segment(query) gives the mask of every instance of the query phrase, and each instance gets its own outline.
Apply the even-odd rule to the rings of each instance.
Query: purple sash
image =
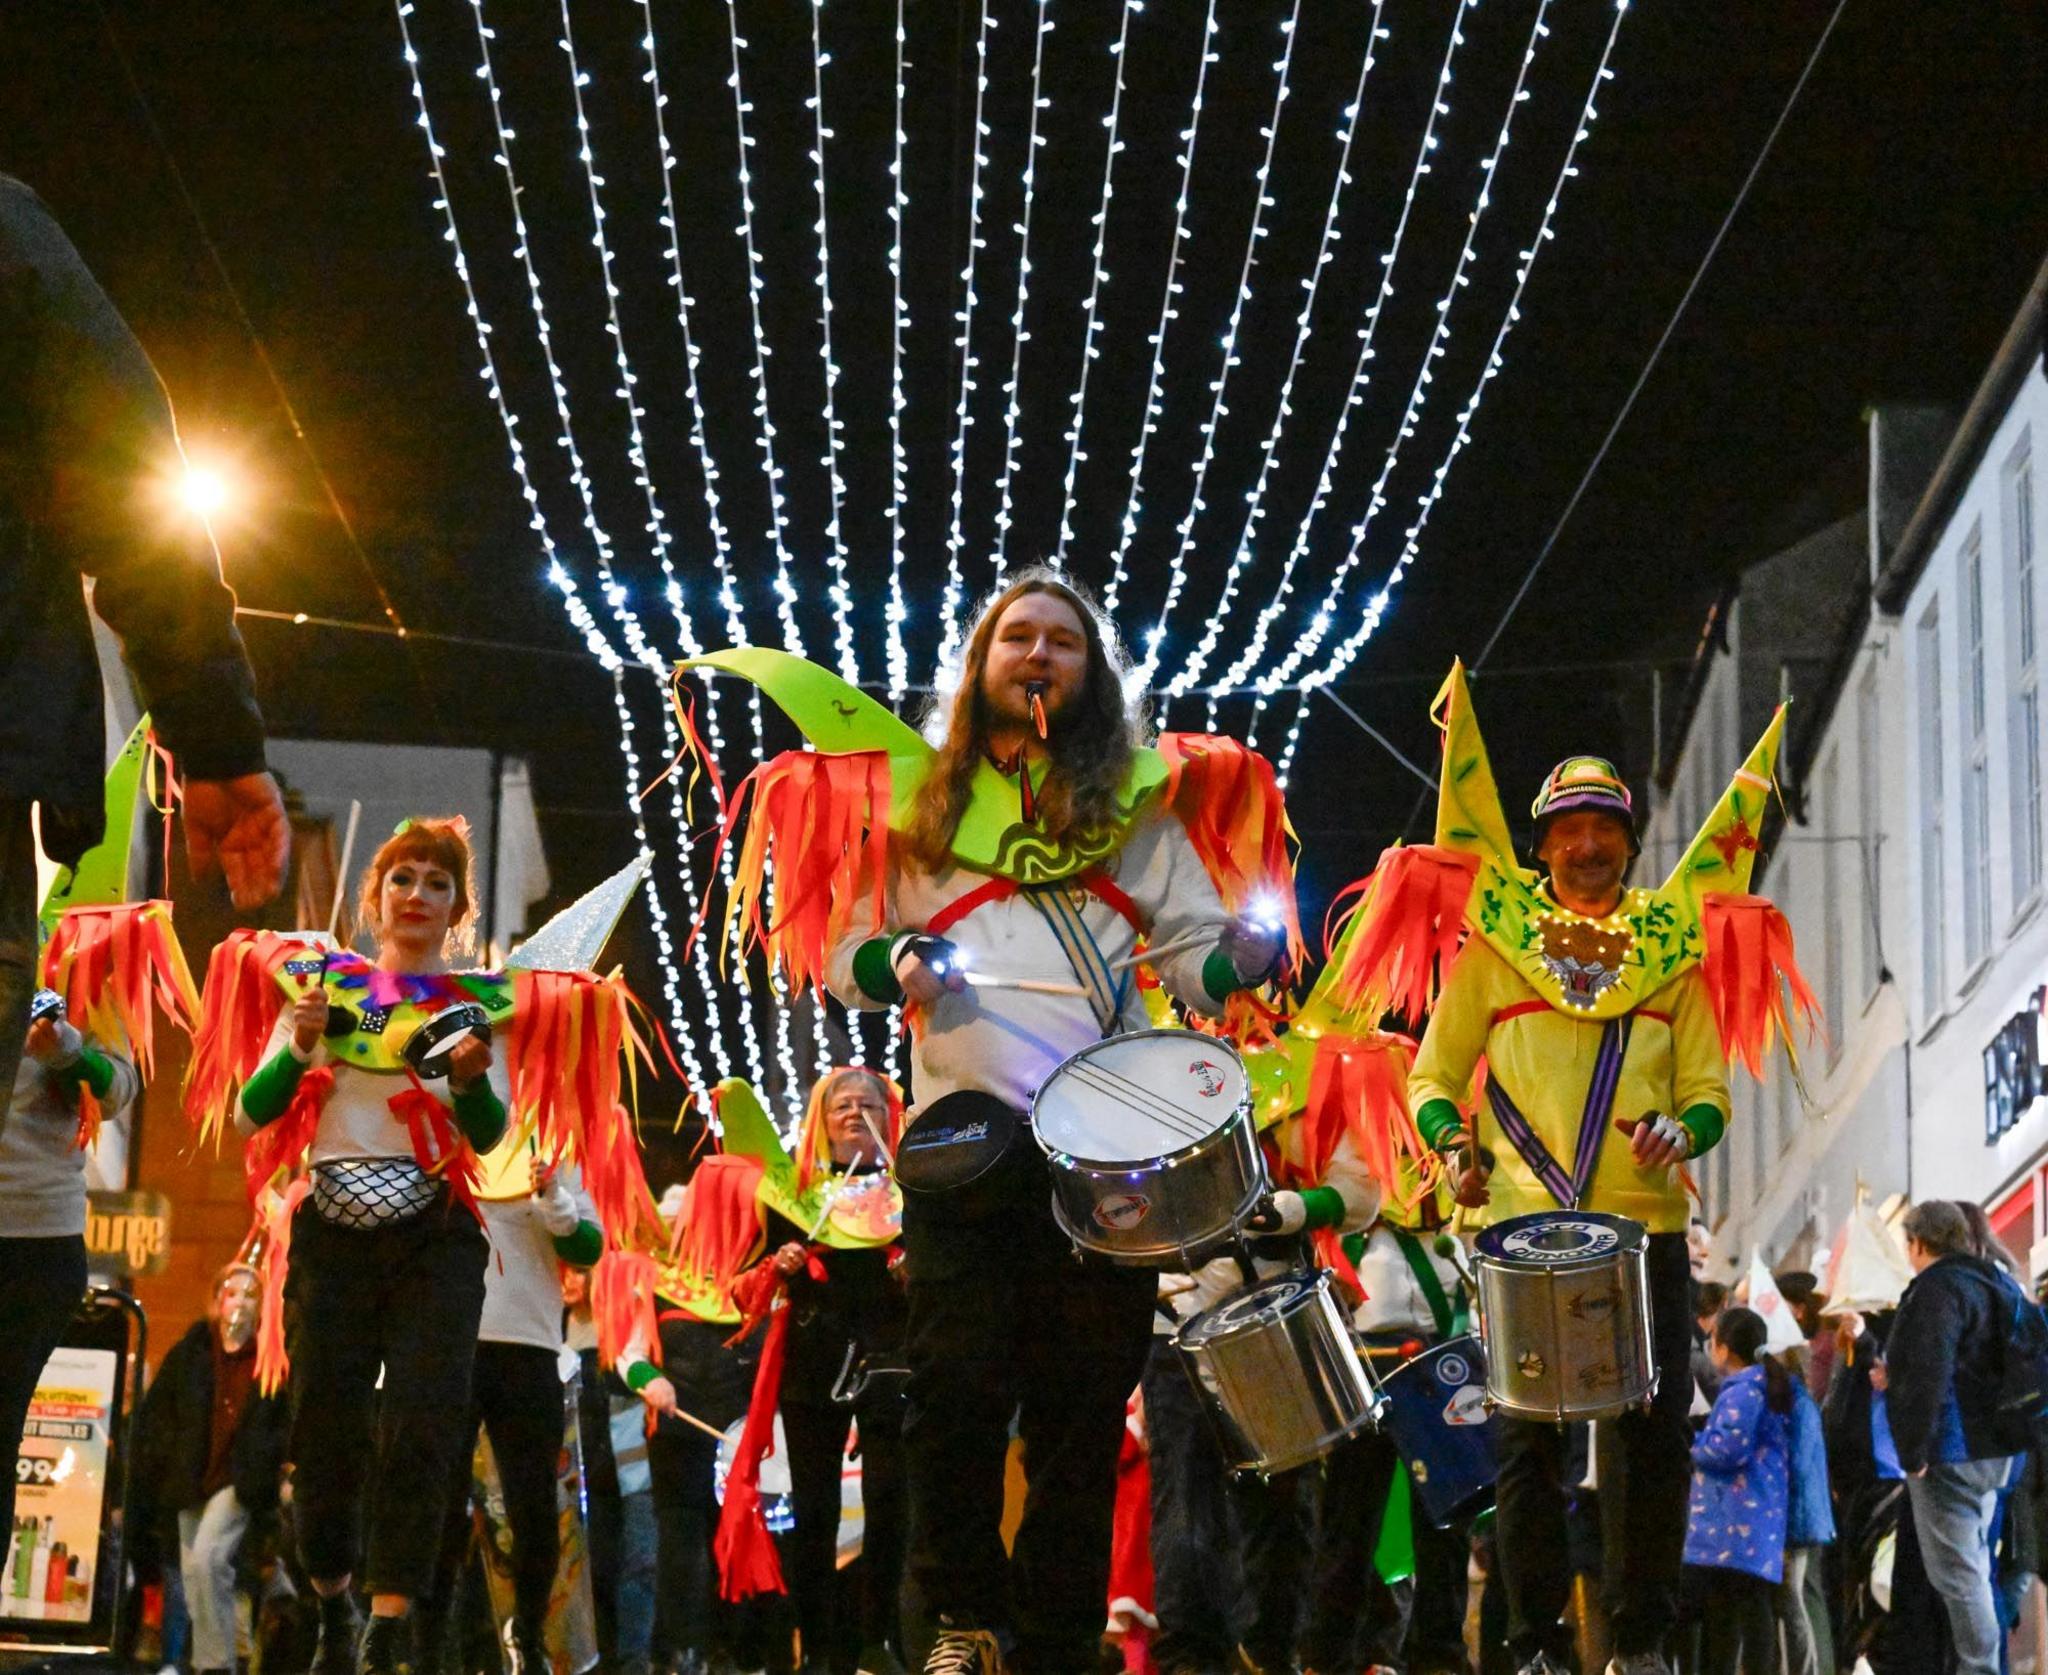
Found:
[[[1606,1135],[1632,1025],[1632,1013],[1608,1021],[1604,1026],[1580,1123],[1573,1170],[1569,1176],[1514,1103],[1496,1075],[1489,1073],[1487,1080],[1488,1101],[1504,1134],[1561,1208],[1576,1208],[1592,1181]]]

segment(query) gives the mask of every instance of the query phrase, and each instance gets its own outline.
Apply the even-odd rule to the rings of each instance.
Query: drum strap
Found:
[[[1488,1099],[1503,1133],[1561,1207],[1576,1208],[1592,1182],[1607,1132],[1632,1025],[1632,1016],[1627,1013],[1604,1024],[1581,1119],[1572,1172],[1567,1173],[1515,1104],[1497,1076],[1488,1076]]]
[[[1390,1228],[1397,1245],[1408,1264],[1429,1307],[1440,1339],[1452,1336],[1453,1309],[1428,1254],[1413,1235],[1399,1228]]]
[[[1098,943],[1063,885],[1024,889],[1024,897],[1045,921],[1083,988],[1087,991],[1103,1035],[1117,1033],[1134,968],[1113,976]]]

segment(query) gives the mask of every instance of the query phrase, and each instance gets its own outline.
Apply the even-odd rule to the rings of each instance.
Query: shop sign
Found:
[[[88,1262],[95,1272],[131,1277],[164,1273],[169,1267],[171,1204],[165,1195],[149,1192],[92,1192],[88,1194],[86,1241]]]
[[[1985,1143],[1992,1144],[2017,1124],[2036,1097],[2048,1092],[2048,1020],[2042,1009],[2048,1001],[2048,988],[2036,989],[2028,1007],[2007,1020],[1984,1050],[1985,1106]]]

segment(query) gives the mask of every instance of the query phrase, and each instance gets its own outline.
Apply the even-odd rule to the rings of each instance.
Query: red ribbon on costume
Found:
[[[386,1101],[394,1117],[407,1126],[415,1160],[425,1174],[445,1179],[457,1203],[469,1211],[481,1227],[484,1221],[475,1195],[480,1179],[475,1151],[455,1123],[450,1109],[423,1086],[416,1074],[408,1069],[409,1086]]]
[[[284,1335],[284,1288],[287,1275],[294,1217],[298,1207],[311,1190],[311,1177],[302,1177],[289,1183],[263,1213],[268,1240],[260,1264],[261,1285],[255,1368],[259,1387],[265,1395],[274,1394],[283,1384],[290,1371]]]
[[[289,1169],[312,1147],[322,1110],[335,1082],[335,1071],[325,1065],[305,1070],[284,1112],[249,1138],[244,1151],[245,1182],[252,1205],[280,1169]]]
[[[737,1602],[762,1593],[787,1592],[774,1542],[767,1529],[759,1494],[759,1465],[772,1446],[774,1423],[793,1310],[786,1306],[775,1310],[770,1320],[743,1431],[728,1476],[714,1548],[720,1574],[721,1598]]]

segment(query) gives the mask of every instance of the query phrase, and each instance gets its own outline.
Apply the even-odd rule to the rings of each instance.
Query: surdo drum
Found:
[[[1174,1348],[1217,1419],[1226,1458],[1232,1469],[1276,1473],[1307,1463],[1377,1422],[1383,1403],[1364,1367],[1326,1270],[1285,1274],[1237,1294],[1185,1321],[1173,1339]]]
[[[1239,1055],[1229,1043],[1194,1031],[1164,1029],[1127,1033],[1093,1044],[1065,1060],[1042,1085],[1031,1104],[1032,1131],[1050,1160],[1054,1218],[1078,1246],[1130,1264],[1192,1268],[1233,1240],[1269,1189],[1255,1126],[1249,1079]]]
[[[1563,1422],[1611,1417],[1648,1402],[1656,1390],[1646,1273],[1647,1237],[1643,1226],[1624,1217],[1572,1210],[1530,1214],[1498,1222],[1478,1235],[1475,1252],[1489,1395],[1499,1410],[1518,1417]]]

